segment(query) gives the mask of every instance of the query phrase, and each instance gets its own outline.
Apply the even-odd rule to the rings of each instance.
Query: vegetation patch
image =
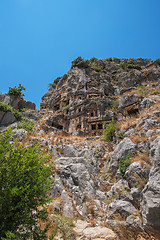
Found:
[[[23,120],[17,124],[17,128],[21,129],[22,128],[26,130],[27,132],[31,132],[33,129],[35,125],[35,122],[32,120],[26,117],[24,118],[23,119]]]
[[[10,105],[2,103],[1,101],[0,103],[0,111],[5,112],[12,112],[12,107]]]
[[[15,95],[13,96],[19,97],[24,96],[24,93],[21,91],[26,90],[23,86],[24,85],[19,84],[19,86],[18,87],[14,86],[16,87],[9,87],[9,91],[7,92],[11,95]]]
[[[75,67],[82,68],[88,68],[89,66],[89,60],[86,60],[79,56],[79,57],[72,61],[72,65],[71,68]]]
[[[12,136],[12,131],[10,127],[6,132],[0,135],[0,223],[0,235],[1,239],[6,240],[12,239],[16,240],[23,239],[47,239],[46,234],[46,228],[43,232],[39,227],[37,219],[47,220],[47,212],[45,208],[45,204],[49,201],[47,194],[49,190],[50,186],[50,181],[49,177],[51,176],[52,172],[51,168],[46,165],[48,158],[43,156],[38,145],[34,144],[26,147],[13,141]],[[38,210],[38,206],[42,206],[40,211]]]
[[[107,123],[103,132],[103,136],[104,140],[108,142],[113,140],[113,138],[115,135],[115,130],[116,130],[114,121],[112,118],[112,122],[108,124]]]
[[[119,169],[121,174],[123,178],[125,177],[125,173],[127,168],[130,164],[131,163],[130,160],[132,156],[132,152],[130,151],[128,151],[128,155],[127,156],[123,156],[122,158],[119,162]]]

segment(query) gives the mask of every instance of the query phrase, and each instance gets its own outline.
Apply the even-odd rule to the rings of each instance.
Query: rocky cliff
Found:
[[[68,73],[51,84],[49,90],[42,98],[40,110],[29,110],[22,114],[26,117],[20,122],[12,124],[14,138],[18,139],[26,144],[31,140],[40,142],[42,150],[50,153],[50,162],[55,166],[55,174],[51,191],[53,202],[49,205],[50,219],[52,224],[58,216],[74,218],[75,222],[74,235],[70,234],[66,228],[65,233],[60,231],[62,225],[58,225],[59,233],[57,238],[64,239],[160,239],[160,98],[160,67],[158,61],[154,62],[146,59],[111,59],[101,60],[93,58],[89,60],[79,58],[72,62],[72,66]],[[24,130],[25,126],[23,123],[26,118],[36,123],[31,131]],[[114,125],[113,132],[109,127]],[[55,232],[52,228],[51,233]]]

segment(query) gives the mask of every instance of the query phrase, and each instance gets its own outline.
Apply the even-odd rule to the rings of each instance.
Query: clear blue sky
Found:
[[[160,0],[0,0],[0,91],[3,93],[7,92],[9,86],[16,86],[20,83],[26,87],[25,95],[25,99],[35,102],[38,109],[42,97],[47,90],[48,84],[52,82],[56,77],[61,76],[69,70],[71,65],[71,61],[80,56],[86,59],[91,57],[104,58],[111,57],[128,58],[132,57],[136,58],[140,57],[156,59],[160,57]]]

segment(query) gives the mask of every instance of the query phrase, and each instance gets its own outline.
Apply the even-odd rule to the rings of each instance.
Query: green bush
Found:
[[[26,89],[22,86],[24,85],[19,84],[19,86],[18,87],[14,86],[16,87],[9,87],[9,89],[8,93],[11,95],[13,95],[17,97],[24,96],[24,93],[21,92]]]
[[[12,112],[12,107],[9,105],[5,104],[1,102],[0,103],[0,111],[7,112]]]
[[[18,129],[22,128],[26,130],[27,132],[31,132],[35,125],[35,122],[32,120],[26,117],[24,118],[23,119],[23,120],[17,124],[17,128],[20,128]]]
[[[119,162],[119,169],[121,174],[123,178],[125,177],[125,173],[127,168],[130,164],[130,159],[132,156],[132,152],[130,151],[128,151],[128,155],[127,156],[123,156],[121,160]]]
[[[155,62],[159,65],[160,65],[160,58],[158,58],[158,60],[157,58]]]
[[[0,239],[4,239],[6,240],[10,239],[14,240],[23,239],[32,239],[34,240],[47,239],[45,231],[41,230],[38,224],[38,219],[47,219],[47,212],[45,206],[49,199],[47,195],[50,187],[50,177],[52,173],[50,167],[46,165],[48,158],[43,156],[40,149],[39,145],[32,144],[26,147],[21,144],[14,142],[11,136],[12,132],[10,127],[6,132],[0,135],[0,224]],[[38,209],[38,206],[42,206],[42,211]]]
[[[112,62],[112,57],[110,57],[105,59],[103,60],[105,61]]]
[[[76,59],[72,61],[72,66],[70,67],[74,68],[72,67],[84,68],[88,68],[89,66],[89,61],[82,58],[83,57],[80,57],[76,58]]]
[[[111,103],[111,106],[112,110],[117,110],[119,105],[119,102],[117,100],[113,100]]]
[[[140,65],[132,64],[128,64],[127,68],[128,66],[128,69],[134,69],[141,70],[142,69]]]
[[[115,132],[116,128],[115,130],[115,124],[113,119],[112,118],[112,122],[108,124],[107,123],[103,132],[103,136],[104,140],[108,142],[113,140],[113,136],[115,136]]]
[[[13,112],[14,115],[17,120],[20,121],[22,118],[22,112],[18,110],[14,109]]]

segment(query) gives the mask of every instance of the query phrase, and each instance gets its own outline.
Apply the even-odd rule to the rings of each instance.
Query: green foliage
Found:
[[[13,112],[14,115],[17,120],[21,120],[22,118],[22,112],[18,110],[14,109]]]
[[[97,66],[94,62],[91,66],[91,70],[92,69],[98,72],[102,72],[102,70],[99,66],[98,68]]]
[[[112,57],[110,57],[105,59],[103,60],[105,61],[112,62]]]
[[[142,69],[140,65],[132,64],[130,64],[126,62],[120,62],[121,67],[124,69],[134,69],[141,70]]]
[[[52,229],[52,235],[53,237],[57,235],[59,233],[61,234],[63,239],[66,240],[73,240],[75,239],[75,235],[73,229],[74,226],[73,219],[65,217],[58,215],[54,215],[54,216],[51,220],[51,224],[50,228]]]
[[[80,57],[76,58],[76,59],[72,61],[72,66],[70,67],[74,68],[72,67],[84,68],[88,68],[89,66],[89,61],[87,60],[85,60],[81,57]]]
[[[108,124],[107,123],[103,132],[103,136],[104,140],[108,142],[113,140],[113,136],[115,135],[115,129],[116,131],[115,126],[115,124],[113,119],[112,118],[112,122]]]
[[[9,105],[5,104],[1,102],[0,103],[0,111],[7,112],[12,112],[12,107]]]
[[[94,57],[93,57],[89,60],[92,62],[96,62],[98,59]]]
[[[159,65],[160,65],[160,58],[158,58],[158,60],[157,58],[155,62]]]
[[[123,156],[121,160],[119,162],[119,166],[120,172],[123,178],[124,176],[125,178],[125,173],[127,168],[130,164],[130,159],[132,156],[132,152],[130,151],[128,151],[128,155],[127,156]]]
[[[62,111],[69,109],[69,105],[68,105],[64,107],[63,107]]]
[[[45,231],[41,230],[37,223],[38,219],[47,219],[47,212],[44,206],[48,201],[47,193],[49,192],[50,182],[49,178],[51,174],[51,168],[48,166],[46,166],[48,159],[42,155],[40,149],[38,145],[32,144],[26,147],[13,141],[11,135],[12,131],[10,127],[5,133],[0,135],[0,224],[0,239],[6,240],[11,239],[25,239],[42,240],[47,239]],[[42,211],[38,210],[38,206],[43,206]]]
[[[16,86],[12,88],[13,87],[9,87],[9,89],[8,93],[11,95],[13,95],[17,97],[24,96],[24,93],[22,93],[23,90],[27,90],[22,86],[24,85],[19,84],[19,85],[17,88]]]
[[[111,106],[112,110],[117,110],[119,105],[119,102],[117,100],[113,100],[111,103]]]
[[[142,69],[140,65],[133,64],[129,64],[127,65],[128,69],[134,69],[141,70]]]
[[[5,104],[1,102],[0,103],[0,111],[7,112],[12,112],[17,120],[21,120],[22,116],[22,114],[23,108],[22,110],[22,111],[21,111],[14,109],[9,105]]]
[[[116,131],[116,139],[118,142],[123,139],[124,139],[124,133],[122,131],[118,131],[117,133]]]
[[[50,87],[55,88],[58,83],[61,79],[63,77],[57,77],[54,81],[53,83],[49,83],[48,87],[50,88],[52,88]]]
[[[27,132],[31,132],[35,125],[35,122],[32,120],[26,117],[24,118],[23,119],[23,120],[17,124],[17,128],[20,128],[18,129],[22,128],[26,130]]]

